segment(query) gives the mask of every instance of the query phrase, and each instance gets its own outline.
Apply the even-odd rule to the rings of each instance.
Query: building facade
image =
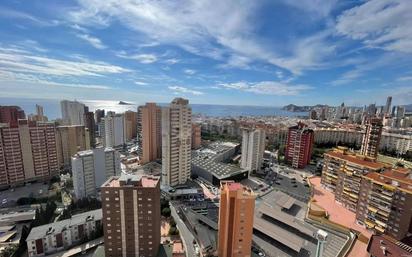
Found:
[[[255,201],[255,196],[251,190],[238,183],[231,181],[222,181],[220,189],[220,202],[218,228],[218,257],[251,257],[251,249],[253,229],[253,225]]]
[[[154,103],[147,103],[143,106],[139,106],[138,111],[138,138],[139,152],[140,162],[144,164],[161,158],[162,153],[161,140],[162,142],[161,121],[161,108]]]
[[[75,101],[63,100],[60,102],[61,106],[61,110],[63,123],[66,125],[84,125],[84,118],[85,110],[86,106],[82,103]]]
[[[347,208],[354,212],[356,212],[361,185],[362,176],[371,172],[381,172],[385,167],[383,164],[373,161],[364,156],[357,155],[353,152],[349,152],[347,148],[343,147],[339,147],[333,151],[328,152],[324,154],[324,165],[322,175],[321,182],[326,188],[335,193],[335,200]]]
[[[124,113],[125,123],[124,121],[125,131],[125,140],[128,141],[129,141],[136,138],[137,136],[137,112],[131,111],[127,111]]]
[[[125,134],[125,122],[124,115],[122,114],[116,114],[113,112],[108,112],[104,119],[104,143],[105,147],[115,147],[123,145],[126,141]]]
[[[285,152],[285,159],[291,164],[293,168],[303,168],[310,163],[314,140],[314,130],[310,129],[303,123],[299,122],[296,126],[290,127],[288,130],[288,134]]]
[[[94,113],[92,112],[87,111],[84,115],[84,122],[85,126],[88,130],[89,134],[89,143],[88,143],[92,148],[95,147],[96,141],[96,126],[94,117]]]
[[[90,211],[78,214],[73,216],[69,219],[63,220],[48,224],[32,228],[26,240],[29,257],[46,256],[61,251],[66,250],[74,246],[83,242],[86,238],[90,238],[94,234],[99,234],[102,229],[102,209]]]
[[[160,241],[160,185],[159,178],[146,176],[140,177],[132,175],[123,175],[119,177],[113,177],[106,181],[101,188],[102,192],[102,200],[104,227],[105,257],[137,257],[141,256],[150,257],[156,257],[159,249]]]
[[[173,186],[186,183],[187,180],[190,176],[191,170],[191,153],[192,121],[191,123],[192,115],[191,109],[189,106],[189,101],[182,98],[175,98],[168,107],[162,108],[162,182],[164,185]]]
[[[120,153],[111,148],[97,148],[91,150],[83,151],[76,153],[71,159],[73,180],[74,192],[77,199],[81,199],[85,197],[97,197],[97,190],[109,177],[118,175],[121,173],[120,166]]]
[[[348,209],[356,213],[356,222],[380,234],[386,234],[398,240],[402,239],[412,232],[412,176],[411,171],[403,168],[392,168],[371,158],[351,152],[347,152],[346,148],[339,148],[325,154],[324,166],[321,181],[322,185],[328,189],[334,192],[336,201],[340,203]]]
[[[56,128],[54,123],[41,123],[31,122],[27,120],[19,120],[17,125],[11,126],[7,124],[0,125],[0,187],[5,187],[19,185],[32,181],[39,180],[46,180],[59,173],[59,168],[57,156],[56,139]]]
[[[382,234],[386,234],[398,240],[405,238],[408,234],[412,232],[412,182],[410,170],[398,168],[399,169],[388,169],[381,173],[369,173],[363,176],[359,197],[359,201],[356,212],[356,218],[357,222],[378,233]]]
[[[201,125],[199,124],[192,124],[192,149],[197,149],[201,147]]]
[[[0,123],[8,123],[12,126],[18,125],[17,124],[19,119],[25,119],[25,112],[18,106],[0,106]]]
[[[90,142],[88,132],[85,128],[85,126],[79,125],[73,125],[69,126],[58,126],[56,129],[56,135],[57,149],[59,165],[69,166],[71,163],[71,157],[78,152],[90,149]]]
[[[369,157],[376,158],[378,153],[379,145],[381,140],[382,130],[382,120],[379,118],[369,118],[366,125],[366,129],[365,133],[363,137],[361,148],[361,154]]]
[[[266,135],[264,130],[260,129],[244,129],[242,134],[241,163],[241,168],[249,171],[250,172],[255,171],[259,171],[261,168],[263,160],[263,156],[265,148]]]

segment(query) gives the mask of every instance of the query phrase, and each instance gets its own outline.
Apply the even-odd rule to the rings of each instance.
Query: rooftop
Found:
[[[221,190],[225,190],[227,187],[228,191],[237,191],[242,190],[242,194],[245,195],[249,195],[253,196],[254,194],[252,190],[248,187],[236,182],[232,181],[221,181]]]
[[[404,169],[388,169],[381,173],[369,173],[364,176],[378,183],[395,187],[412,194],[412,182],[410,170]]]
[[[100,209],[82,213],[72,216],[72,218],[40,226],[33,228],[28,236],[26,240],[31,241],[29,240],[34,240],[45,237],[48,234],[55,233],[59,233],[70,227],[75,225],[79,225],[84,223],[88,220],[102,220],[102,210]]]
[[[160,178],[155,176],[141,175],[123,174],[119,177],[120,176],[114,176],[108,179],[102,186],[103,187],[117,187],[130,186],[139,187],[152,188],[156,187],[160,180]]]
[[[340,159],[354,164],[357,165],[363,166],[373,170],[379,170],[384,169],[386,165],[380,162],[373,161],[369,159],[364,156],[358,155],[352,152],[349,152],[344,149],[334,149],[324,154],[327,156]]]
[[[216,142],[209,145],[208,146],[192,152],[192,157],[191,161],[193,165],[197,166],[214,174],[217,178],[222,179],[227,177],[245,172],[245,170],[241,169],[239,166],[222,162],[223,155],[229,151],[233,151],[237,145],[232,143],[226,142]]]
[[[35,215],[35,210],[29,210],[31,211],[16,212],[12,212],[4,214],[0,214],[0,224],[1,226],[5,226],[13,224],[17,222],[28,221],[30,221],[34,219]]]

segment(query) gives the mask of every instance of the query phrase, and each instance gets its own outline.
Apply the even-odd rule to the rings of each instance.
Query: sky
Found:
[[[375,0],[365,1],[343,0],[262,0],[256,1],[244,0],[103,0],[56,1],[46,0],[11,0],[0,2],[0,98],[23,98],[131,101],[135,103],[154,102],[168,102],[176,96],[188,98],[191,103],[214,104],[280,106],[292,103],[299,105],[325,104],[337,105],[344,101],[346,105],[384,104],[387,96],[392,95],[394,104],[412,104],[412,4],[410,0]]]

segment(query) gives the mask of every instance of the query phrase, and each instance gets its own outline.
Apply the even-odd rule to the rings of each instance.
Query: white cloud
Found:
[[[171,59],[167,59],[164,61],[167,65],[168,64],[172,65],[180,62],[180,60],[175,58],[169,58]]]
[[[282,71],[276,71],[275,73],[278,79],[283,79],[284,77],[284,75]]]
[[[40,19],[34,16],[24,12],[11,9],[3,7],[0,7],[0,17],[5,18],[14,19],[18,19],[27,20],[35,24],[35,25],[44,26],[55,26],[59,24],[60,24],[60,22],[56,20],[50,20],[48,21]]]
[[[199,95],[203,95],[204,93],[200,91],[192,90],[185,87],[177,86],[169,86],[168,88],[178,94],[186,94]]]
[[[2,71],[0,69],[0,81],[19,82],[32,83],[40,85],[56,86],[61,87],[77,88],[90,89],[99,89],[104,90],[111,89],[110,87],[102,85],[89,84],[69,83],[64,83],[46,80],[38,76],[21,73],[17,73]]]
[[[141,81],[134,81],[135,84],[140,86],[144,86],[148,85],[148,83]]]
[[[78,34],[77,37],[86,41],[94,47],[98,49],[104,49],[108,47],[102,43],[101,40],[95,37],[91,36],[87,34]]]
[[[185,73],[189,75],[193,75],[198,71],[191,69],[185,69],[184,72]]]
[[[412,80],[412,76],[404,76],[397,79],[399,81],[408,81]]]
[[[328,46],[325,41],[328,34],[315,35],[307,38],[296,38],[293,43],[283,45],[288,49],[283,53],[276,52],[278,49],[258,38],[256,34],[258,19],[257,11],[262,3],[258,1],[238,1],[234,0],[218,1],[197,0],[185,1],[156,1],[144,0],[140,1],[116,0],[101,1],[97,0],[83,0],[78,2],[81,7],[69,13],[68,17],[72,22],[86,26],[109,26],[112,22],[119,21],[129,28],[142,34],[148,38],[161,44],[176,45],[190,53],[211,58],[226,63],[227,67],[233,67],[248,68],[248,64],[254,61],[261,61],[284,68],[297,74],[306,69],[317,69],[326,67],[324,63],[329,55],[334,52],[334,47]]]
[[[412,5],[410,1],[404,0],[373,0],[365,2],[361,5],[353,8],[344,12],[337,20],[336,28],[339,33],[355,40],[359,40],[369,47],[375,47],[408,53],[412,53]]]
[[[152,54],[134,54],[130,55],[122,51],[123,52],[118,53],[117,56],[123,58],[127,59],[131,59],[136,60],[143,64],[148,64],[156,62],[158,59],[156,55]]]
[[[73,76],[77,77],[84,76],[102,76],[108,74],[112,74],[130,72],[130,70],[103,62],[97,62],[88,60],[76,61],[72,61],[52,58],[33,54],[27,51],[22,51],[19,49],[15,49],[15,51],[8,51],[7,48],[0,48],[0,70],[6,71],[26,73],[43,74],[59,76]]]
[[[338,1],[339,0],[298,0],[300,1],[292,0],[282,0],[282,2],[293,7],[301,10],[305,12],[311,13],[316,16],[315,17],[319,18],[323,18],[329,15],[330,13],[336,5]]]
[[[300,84],[296,85],[292,85],[280,82],[270,81],[263,81],[254,83],[241,81],[243,82],[229,83],[224,83],[220,85],[224,88],[237,90],[259,94],[270,95],[287,96],[294,95],[298,95],[302,92],[313,88],[307,85]]]

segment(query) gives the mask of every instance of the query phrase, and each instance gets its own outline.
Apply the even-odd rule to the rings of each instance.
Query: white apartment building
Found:
[[[61,104],[61,108],[62,118],[65,125],[84,125],[84,115],[86,106],[82,103],[75,101],[63,100],[59,103]]]
[[[105,116],[104,121],[104,143],[105,147],[114,147],[122,145],[126,142],[125,137],[125,122],[124,115],[122,114],[115,114],[114,112],[110,112]]]
[[[162,108],[162,184],[170,186],[174,186],[180,184],[185,184],[191,173],[191,159],[192,115],[191,109],[189,106],[189,101],[182,98],[175,98],[171,103],[169,107]]]
[[[241,168],[249,171],[249,172],[254,170],[259,171],[262,165],[263,156],[265,148],[265,131],[261,129],[244,129],[242,135],[242,145],[241,164]]]
[[[318,128],[314,130],[314,142],[318,144],[325,144],[329,143],[334,144],[340,143],[361,145],[360,144],[362,143],[363,135],[362,131],[350,130],[331,128],[324,128],[320,129]]]
[[[43,256],[68,249],[82,242],[86,238],[90,238],[93,232],[102,229],[102,209],[86,212],[72,216],[72,218],[36,227],[32,229],[26,240],[29,257]]]
[[[79,152],[73,156],[71,160],[72,164],[73,184],[76,198],[79,199],[90,196],[96,196],[98,188],[111,176],[115,176],[121,174],[120,163],[120,153],[111,148],[95,148],[97,149],[88,150]]]
[[[412,151],[412,135],[404,135],[391,133],[387,133],[383,132],[382,135],[380,143],[380,149],[394,150],[395,151],[400,154],[404,154],[408,151]]]
[[[329,128],[323,129],[318,128],[314,130],[315,134],[315,143],[321,144],[324,143],[329,143],[338,145],[340,143],[352,144],[361,145],[363,137],[363,132],[355,130],[349,130],[334,128]],[[400,134],[383,132],[379,146],[379,149],[385,149],[389,151],[395,151],[400,154],[404,154],[408,151],[412,151],[412,135],[404,135]]]

